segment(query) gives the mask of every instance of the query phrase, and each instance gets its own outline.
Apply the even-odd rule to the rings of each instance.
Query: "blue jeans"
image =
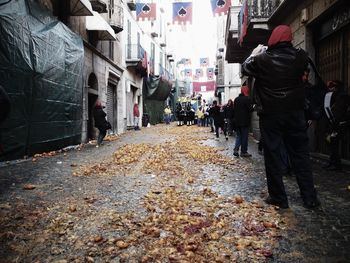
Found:
[[[236,137],[234,151],[237,152],[239,151],[239,148],[241,148],[241,153],[247,153],[248,147],[248,133],[249,129],[248,126],[244,126],[242,127],[237,127],[236,130]]]

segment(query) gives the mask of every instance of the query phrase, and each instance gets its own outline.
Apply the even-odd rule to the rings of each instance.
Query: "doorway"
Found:
[[[98,97],[99,96],[91,93],[89,93],[88,96],[88,125],[87,130],[88,140],[92,140],[96,138],[96,134],[94,126],[94,121],[93,114],[94,106]]]

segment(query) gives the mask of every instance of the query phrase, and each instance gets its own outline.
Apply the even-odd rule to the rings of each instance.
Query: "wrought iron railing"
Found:
[[[267,20],[284,0],[244,0],[242,4],[242,7],[239,13],[238,18],[238,38],[240,39],[241,36],[243,31],[244,27],[248,27],[250,22],[260,19],[265,19]]]

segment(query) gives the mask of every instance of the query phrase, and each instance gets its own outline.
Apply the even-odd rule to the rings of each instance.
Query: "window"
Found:
[[[110,39],[109,44],[109,58],[112,60],[114,60],[114,41],[111,41]]]

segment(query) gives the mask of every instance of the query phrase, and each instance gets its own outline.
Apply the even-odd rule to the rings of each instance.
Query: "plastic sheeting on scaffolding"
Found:
[[[149,78],[145,77],[143,82],[144,108],[144,113],[149,115],[149,119],[151,124],[155,124],[159,123],[163,121],[163,114],[165,101],[168,97],[171,91],[172,87],[171,83],[159,76],[154,76],[150,75]]]
[[[54,17],[36,1],[31,0],[13,1],[0,6],[0,32],[1,36],[0,49],[0,84],[4,87],[10,98],[12,107],[9,117],[0,126],[0,131],[2,139],[3,150],[0,154],[0,161],[19,158],[41,152],[58,149],[73,144],[80,143],[82,126],[82,80],[84,56],[84,51],[82,39]]]
[[[162,101],[166,100],[170,93],[172,88],[172,86],[170,82],[163,79],[162,77],[149,75],[151,76],[147,77],[149,78],[145,77],[143,83],[146,99]]]

